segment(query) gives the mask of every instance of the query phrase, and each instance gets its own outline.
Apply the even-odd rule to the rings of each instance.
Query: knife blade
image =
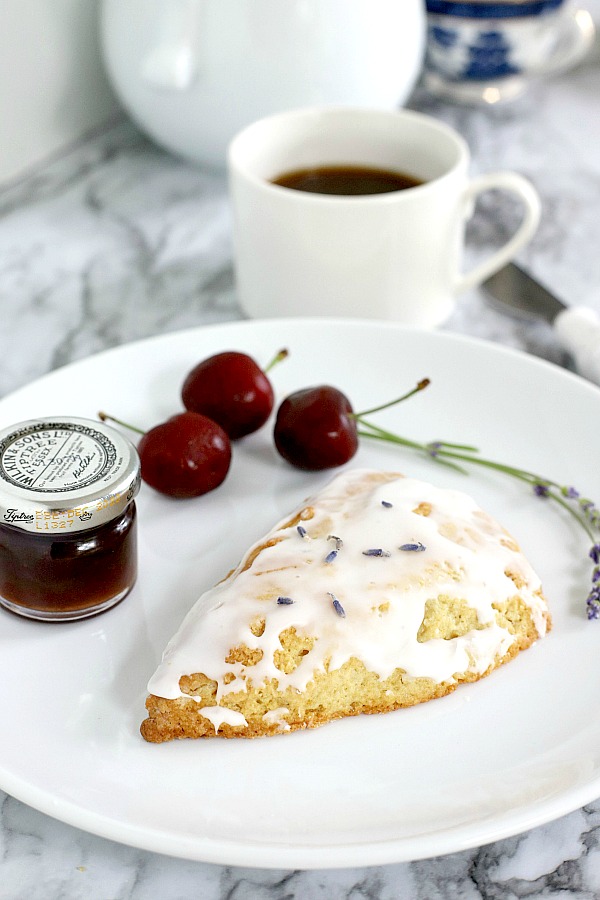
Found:
[[[543,285],[523,269],[514,263],[509,263],[486,280],[482,286],[491,299],[500,305],[501,312],[511,312],[520,318],[533,319],[541,318],[552,324],[559,313],[566,309],[566,304],[560,300]]]
[[[572,356],[580,374],[600,385],[600,317],[595,310],[582,306],[570,307],[554,294],[544,285],[515,263],[510,263],[483,282],[482,287],[497,309],[522,319],[532,320],[543,319],[552,325],[561,344]]]

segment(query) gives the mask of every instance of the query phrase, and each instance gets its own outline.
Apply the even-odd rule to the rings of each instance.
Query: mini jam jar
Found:
[[[136,512],[134,499],[140,487],[140,461],[134,446],[116,430],[102,423],[80,418],[58,417],[26,421],[0,431],[0,605],[22,616],[43,621],[71,621],[95,615],[114,606],[129,593],[137,577]]]

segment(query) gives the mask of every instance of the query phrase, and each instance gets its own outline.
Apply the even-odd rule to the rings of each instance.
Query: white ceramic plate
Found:
[[[459,688],[453,695],[409,710],[345,720],[311,731],[251,741],[184,741],[150,746],[137,733],[144,714],[145,687],[167,640],[197,596],[233,566],[247,545],[331,476],[295,471],[276,456],[269,426],[237,445],[228,481],[214,493],[192,501],[172,501],[143,488],[140,498],[140,578],[129,599],[108,613],[80,623],[47,625],[0,613],[0,689],[3,729],[0,751],[0,786],[20,800],[82,829],[135,846],[181,857],[236,865],[315,868],[379,864],[443,854],[503,838],[548,821],[600,796],[600,623],[589,623],[584,615],[590,575],[589,541],[565,513],[505,476],[471,468],[469,476],[456,473],[410,451],[364,442],[350,465],[388,467],[469,492],[515,534],[543,579],[554,616],[553,634],[483,681]],[[293,389],[324,382],[342,387],[358,410],[400,394],[428,375],[432,387],[408,402],[377,416],[377,421],[418,440],[440,439],[477,444],[485,455],[524,467],[600,498],[597,432],[600,419],[600,390],[566,371],[497,346],[443,333],[425,333],[385,324],[323,320],[281,320],[199,328],[115,349],[59,370],[0,401],[0,427],[40,414],[66,413],[93,417],[100,407],[146,428],[180,409],[179,390],[183,377],[195,362],[220,349],[244,349],[264,364],[282,346],[292,353],[272,374],[279,397]]]

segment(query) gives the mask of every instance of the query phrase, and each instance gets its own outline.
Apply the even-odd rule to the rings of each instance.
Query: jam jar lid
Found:
[[[71,532],[89,529],[110,521],[122,513],[137,493],[140,485],[140,460],[134,445],[115,429],[100,422],[82,418],[60,416],[27,420],[0,431],[0,522],[33,532],[48,532],[48,528],[67,528]]]

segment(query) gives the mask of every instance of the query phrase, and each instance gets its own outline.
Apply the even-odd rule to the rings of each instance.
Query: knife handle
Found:
[[[567,309],[559,313],[555,320],[554,325],[557,336],[567,351],[571,353],[580,374],[599,385],[600,385],[600,318],[595,310],[580,306]]]

